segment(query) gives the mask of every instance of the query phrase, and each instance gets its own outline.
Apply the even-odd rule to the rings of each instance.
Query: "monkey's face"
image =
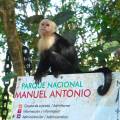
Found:
[[[47,35],[51,35],[53,31],[53,27],[51,22],[47,20],[45,20],[41,22],[39,26],[39,31],[40,35],[46,36]]]

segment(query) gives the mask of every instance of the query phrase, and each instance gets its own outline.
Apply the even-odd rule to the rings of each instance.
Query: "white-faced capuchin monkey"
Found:
[[[41,81],[41,78],[49,73],[53,74],[56,78],[59,74],[63,74],[80,73],[84,73],[79,69],[78,65],[79,66],[77,54],[74,46],[67,40],[58,34],[56,32],[56,24],[52,21],[48,19],[44,19],[40,22],[38,32],[41,38],[39,39],[38,43],[38,47],[40,54],[40,61],[35,74],[34,73],[34,78],[37,84],[38,83]],[[104,85],[102,85],[98,88],[98,92],[101,96],[102,95],[106,94],[110,87],[111,86],[112,78],[111,70],[105,67],[101,68],[100,68],[94,71],[86,72],[89,73],[97,72],[101,72],[104,74],[105,80]]]

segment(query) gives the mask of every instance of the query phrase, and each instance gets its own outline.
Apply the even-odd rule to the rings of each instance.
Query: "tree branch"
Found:
[[[4,11],[1,7],[0,9],[0,17],[3,16],[4,12]]]

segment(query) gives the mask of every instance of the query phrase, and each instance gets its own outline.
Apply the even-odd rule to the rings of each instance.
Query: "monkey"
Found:
[[[40,52],[40,57],[41,59],[37,70],[35,74],[35,78],[36,80],[40,78],[40,76],[47,72],[48,69],[51,68],[51,70],[54,76],[56,76],[63,73],[65,74],[69,73],[73,73],[77,72],[78,68],[77,67],[77,54],[75,49],[74,46],[71,45],[69,41],[68,41],[58,34],[56,32],[56,24],[54,22],[47,19],[43,19],[45,20],[42,20],[39,26],[38,33],[40,34],[41,38],[38,42],[38,48]]]
[[[34,75],[35,82],[38,83],[40,82],[42,77],[46,75],[51,74],[55,76],[56,77],[58,77],[59,74],[69,74],[80,73],[84,73],[84,72],[80,70],[79,65],[77,53],[74,46],[66,39],[60,35],[56,33],[57,25],[51,20],[47,19],[43,19],[40,23],[39,25],[38,32],[41,37],[38,42],[38,49],[40,53],[40,61],[38,65],[37,69]],[[111,70],[108,69],[103,67],[96,70],[87,72],[88,73],[101,72],[104,74],[105,80],[104,85],[100,86],[98,89],[98,93],[101,95],[105,95],[109,89],[112,81],[112,75]]]

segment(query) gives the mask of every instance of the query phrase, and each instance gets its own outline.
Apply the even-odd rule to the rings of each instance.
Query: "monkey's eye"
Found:
[[[48,24],[46,24],[46,26],[51,26]]]
[[[44,26],[44,23],[40,24],[43,26]]]

